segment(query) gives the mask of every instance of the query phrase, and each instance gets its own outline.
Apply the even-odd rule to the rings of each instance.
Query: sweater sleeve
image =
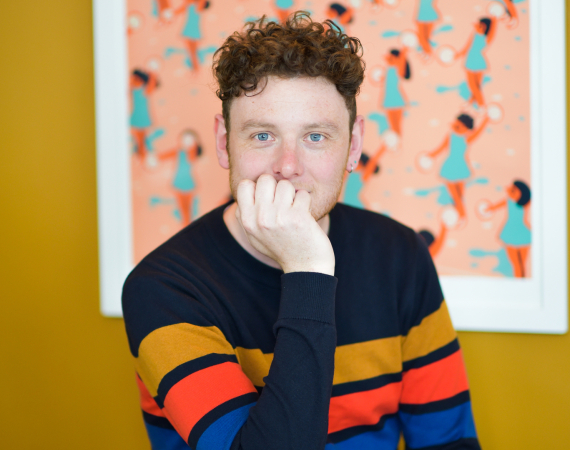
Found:
[[[414,287],[413,303],[408,310],[408,324],[402,340],[403,370],[399,414],[407,449],[470,450],[480,450],[472,413],[467,377],[461,351],[439,283],[436,271],[428,251],[422,241],[418,239],[413,283]]]
[[[235,349],[202,304],[175,287],[149,278],[131,279],[126,283],[123,294],[123,308],[129,343],[134,357],[145,423],[153,448],[166,450],[188,448],[204,450],[253,449],[323,449],[326,443],[329,405],[333,379],[336,330],[334,323],[334,303],[337,278],[317,273],[290,273],[282,276],[280,311],[274,327],[276,338],[273,361],[263,389],[259,394],[238,363]],[[174,307],[165,309],[164,305],[177,305],[186,304],[184,316]],[[159,326],[145,326],[150,316]]]

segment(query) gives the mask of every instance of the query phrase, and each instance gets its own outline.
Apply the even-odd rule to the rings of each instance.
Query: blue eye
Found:
[[[269,139],[269,134],[267,133],[260,133],[256,135],[258,140],[263,141],[268,141]]]
[[[313,133],[309,135],[310,140],[313,142],[319,142],[324,139],[324,137],[323,135],[317,133]],[[321,139],[322,137],[323,139]]]

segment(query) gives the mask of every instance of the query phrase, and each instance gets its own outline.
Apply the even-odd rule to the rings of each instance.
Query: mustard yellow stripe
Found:
[[[333,384],[338,384],[363,380],[391,373],[396,373],[402,371],[401,360],[401,338],[398,336],[389,338],[373,340],[361,343],[351,344],[337,347],[335,355],[335,370]],[[258,349],[248,349],[237,347],[236,352],[238,361],[245,373],[255,386],[261,387],[265,385],[263,378],[267,376],[274,356],[272,353],[264,354]]]
[[[403,361],[409,361],[424,356],[442,347],[456,339],[456,333],[452,325],[447,306],[444,300],[439,309],[433,313],[425,317],[418,326],[412,328],[406,337],[403,337],[402,347]]]
[[[337,347],[335,355],[335,369],[333,381],[333,385],[344,383],[359,381],[376,377],[387,374],[400,372],[402,370],[401,359],[401,336],[385,338],[368,341],[360,343],[350,344]]]
[[[238,362],[241,366],[242,370],[255,386],[261,387],[265,385],[263,378],[268,375],[271,364],[273,360],[273,353],[266,354],[262,353],[260,349],[247,349],[240,347],[236,347],[235,351],[237,355]]]
[[[212,353],[225,354],[234,354],[233,348],[226,340],[221,330],[214,326],[202,327],[186,323],[180,323],[163,327],[153,331],[143,339],[139,347],[139,355],[135,360],[136,371],[153,397],[157,395],[158,386],[163,377],[181,364]]]

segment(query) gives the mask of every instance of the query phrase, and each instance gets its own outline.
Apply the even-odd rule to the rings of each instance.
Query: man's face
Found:
[[[237,198],[237,186],[241,180],[248,179],[256,181],[261,174],[270,174],[278,181],[285,179],[290,181],[296,189],[306,189],[311,195],[311,214],[318,221],[329,212],[337,201],[342,185],[344,171],[351,162],[355,168],[361,152],[363,129],[363,119],[360,115],[355,122],[352,134],[352,143],[349,127],[349,113],[344,100],[334,85],[325,79],[304,77],[283,79],[269,76],[267,84],[259,95],[241,96],[233,100],[230,108],[231,132],[228,138],[221,116],[216,117],[216,132],[218,156],[221,167],[230,168],[230,185],[233,196]]]

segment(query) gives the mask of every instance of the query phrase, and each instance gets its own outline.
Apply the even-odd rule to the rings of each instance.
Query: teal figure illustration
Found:
[[[278,17],[279,22],[284,23],[286,22],[288,16],[293,12],[294,8],[294,0],[275,0],[275,11]]]
[[[464,65],[466,73],[468,87],[472,94],[469,102],[480,106],[485,106],[485,101],[482,89],[482,85],[484,73],[489,69],[489,65],[486,59],[485,54],[493,40],[495,36],[497,26],[496,19],[484,17],[480,19],[474,26],[474,31],[470,39],[464,48],[456,54],[456,59],[465,57]]]
[[[411,79],[411,70],[407,55],[408,49],[404,48],[401,50],[395,49],[391,49],[385,57],[387,68],[383,81],[380,106],[384,109],[391,129],[400,137],[402,136],[402,121],[404,114],[404,109],[408,103],[401,85],[401,81]]]
[[[197,133],[194,130],[188,129],[180,133],[178,147],[167,151],[162,152],[157,156],[161,161],[173,159],[175,162],[175,169],[172,183],[181,220],[184,226],[188,225],[192,220],[195,215],[193,211],[197,200],[196,193],[197,184],[194,175],[194,164],[201,155],[202,150]]]
[[[471,171],[466,159],[466,154],[468,147],[465,135],[461,135],[451,132],[450,134],[449,149],[449,153],[441,168],[440,176],[446,180],[452,182],[463,181],[469,178],[471,174]]]
[[[524,220],[524,215],[525,213],[524,206],[521,206],[510,198],[507,198],[507,220],[498,238],[507,246],[519,247],[523,246],[527,246],[531,244],[531,232]]]
[[[531,196],[531,191],[528,185],[524,181],[516,180],[506,188],[506,198],[495,203],[487,206],[486,213],[491,213],[501,209],[506,209],[506,219],[498,237],[503,245],[513,269],[514,277],[523,278],[527,276],[527,271],[526,264],[532,240],[532,235],[530,227],[526,219],[529,211]]]
[[[198,13],[196,1],[186,6],[186,13],[187,15],[186,22],[182,31],[182,36],[188,39],[197,40],[201,39],[202,37],[200,22],[200,14]]]
[[[346,26],[352,22],[354,18],[354,9],[350,7],[345,6],[340,3],[330,3],[327,12],[327,18],[340,28],[342,33],[347,33]]]
[[[158,84],[156,75],[151,72],[146,72],[135,68],[131,74],[130,79],[131,112],[130,121],[131,135],[135,144],[135,149],[136,153],[142,159],[146,158],[147,150],[147,136],[148,130],[152,125],[149,98],[156,88]]]
[[[144,87],[137,87],[132,90],[132,111],[130,121],[131,127],[138,128],[149,128],[152,124],[149,111],[149,101]]]
[[[380,167],[378,162],[387,148],[383,144],[378,151],[371,157],[363,152],[358,162],[350,163],[350,171],[345,178],[345,189],[342,202],[348,205],[367,210],[368,206],[361,196],[362,190],[369,179],[370,180],[371,176],[380,172]]]
[[[175,11],[176,14],[185,14],[186,18],[181,34],[186,46],[188,57],[187,65],[196,73],[200,67],[200,62],[198,46],[203,36],[201,26],[202,12],[210,6],[210,2],[206,0],[184,0],[182,4]]]
[[[364,204],[360,198],[360,194],[363,187],[364,187],[364,183],[362,179],[362,175],[359,171],[355,171],[347,176],[343,201],[346,204],[358,208],[365,209]]]
[[[466,212],[464,202],[464,196],[465,184],[471,175],[471,169],[467,157],[469,146],[478,137],[488,124],[489,118],[485,115],[479,126],[475,129],[473,118],[467,114],[460,114],[452,124],[450,132],[439,147],[432,151],[427,153],[427,157],[433,159],[447,150],[447,156],[441,167],[440,174],[446,185],[455,207],[459,215],[459,220],[463,222],[466,218]]]
[[[432,53],[432,45],[431,38],[436,23],[441,16],[435,6],[436,0],[419,0],[416,18],[417,32],[419,44],[424,54],[429,57]]]
[[[487,62],[484,55],[484,51],[487,46],[487,35],[477,32],[474,35],[469,48],[465,62],[465,67],[466,69],[474,72],[483,71],[488,68]]]

